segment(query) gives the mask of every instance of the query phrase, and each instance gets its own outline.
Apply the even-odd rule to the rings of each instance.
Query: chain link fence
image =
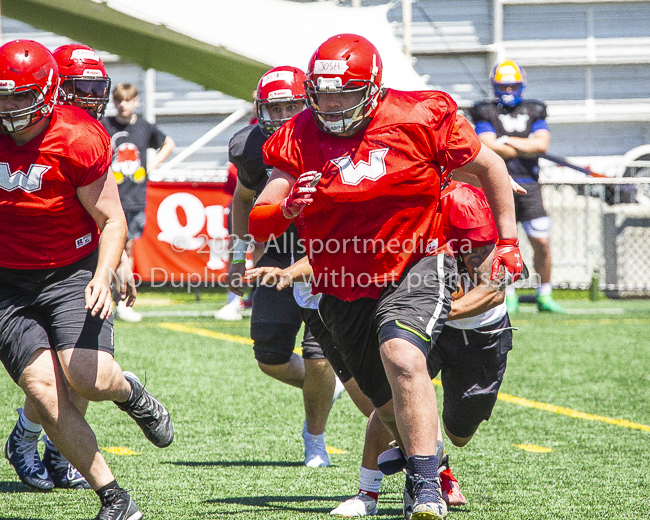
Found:
[[[596,286],[610,297],[650,297],[650,178],[587,178],[562,182],[551,180],[541,180],[544,204],[552,222],[550,241],[552,257],[552,285],[557,288],[588,289]],[[533,252],[527,239],[521,241],[522,255],[531,272],[531,277],[522,283],[521,287],[534,287],[538,280],[533,265]],[[525,231],[520,227],[518,236],[525,237]]]

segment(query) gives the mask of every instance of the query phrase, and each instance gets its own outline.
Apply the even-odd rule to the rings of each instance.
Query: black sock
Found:
[[[435,479],[438,475],[438,467],[439,463],[438,459],[435,455],[425,456],[415,455],[408,458],[407,466],[412,475],[416,474],[425,479]]]
[[[120,489],[115,479],[113,481],[97,490],[96,489],[96,493],[99,497],[103,505],[110,496],[114,494],[113,490],[117,490]]]

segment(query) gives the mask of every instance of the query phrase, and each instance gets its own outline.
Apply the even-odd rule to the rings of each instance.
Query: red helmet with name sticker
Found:
[[[320,45],[311,58],[308,66],[306,88],[308,105],[319,128],[328,133],[339,134],[353,130],[363,123],[364,119],[371,117],[379,102],[382,80],[383,64],[377,48],[364,37],[352,34],[340,34],[330,38]],[[334,94],[356,94],[360,99],[358,103],[340,110],[324,110],[323,96]]]
[[[97,119],[102,119],[109,98],[110,86],[111,82],[103,62],[100,57],[92,48],[77,44],[71,44],[59,47],[54,51],[53,55],[58,65],[61,79],[61,88],[63,92],[60,101],[65,104],[78,106]]]
[[[265,135],[269,136],[291,118],[272,118],[269,110],[274,103],[297,101],[304,107],[306,96],[304,84],[307,78],[302,70],[296,67],[288,66],[279,66],[268,71],[260,79],[256,92],[256,100],[257,122]]]

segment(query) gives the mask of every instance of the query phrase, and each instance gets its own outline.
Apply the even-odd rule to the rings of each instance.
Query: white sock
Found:
[[[551,283],[544,283],[537,287],[536,291],[538,296],[540,296],[551,295],[552,291],[552,287]]]
[[[360,489],[366,491],[375,493],[379,493],[383,477],[383,473],[378,470],[371,470],[361,466],[360,471]]]
[[[240,297],[234,293],[230,292],[228,292],[227,295],[227,304],[229,304],[234,301],[235,301],[236,299],[238,304],[240,301]]]
[[[19,420],[23,428],[33,433],[39,434],[42,430],[42,426],[27,419],[22,410],[19,413]]]
[[[516,295],[516,290],[514,286],[515,285],[508,285],[506,288],[506,296],[512,296]]]

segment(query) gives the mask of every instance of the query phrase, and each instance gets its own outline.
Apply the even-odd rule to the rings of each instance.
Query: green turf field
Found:
[[[332,449],[330,468],[309,469],[302,466],[302,403],[299,391],[271,380],[257,369],[248,340],[248,322],[216,322],[210,315],[226,301],[222,293],[201,293],[201,301],[179,291],[142,291],[136,308],[149,314],[141,324],[116,324],[116,358],[122,367],[148,379],[148,387],[167,406],[175,421],[176,439],[170,447],[161,451],[148,443],[132,420],[110,403],[92,403],[87,417],[120,484],[131,491],[146,519],[166,520],[201,519],[323,519],[340,501],[356,493],[365,420],[345,395],[333,406],[325,440]],[[563,316],[539,316],[532,305],[523,305],[512,323],[519,327],[502,391],[491,420],[480,428],[474,440],[462,450],[448,445],[452,468],[469,503],[463,508],[452,508],[448,518],[461,520],[538,519],[642,519],[650,515],[650,301],[562,300],[571,313]],[[29,492],[4,459],[0,461],[0,519],[89,519],[95,517],[100,504],[93,491]],[[0,378],[0,435],[3,444],[16,419],[15,409],[22,404],[22,394],[5,372]],[[380,501],[380,518],[401,518],[402,475],[385,478]]]

